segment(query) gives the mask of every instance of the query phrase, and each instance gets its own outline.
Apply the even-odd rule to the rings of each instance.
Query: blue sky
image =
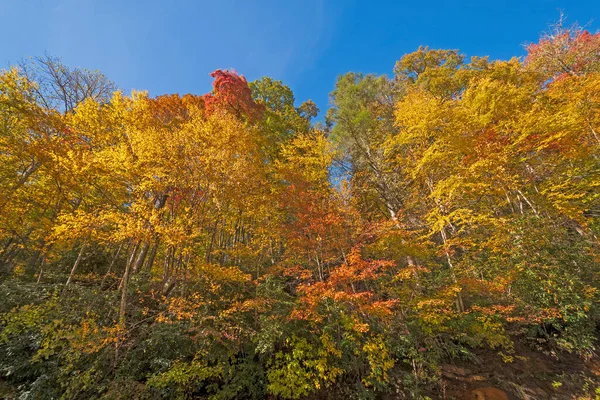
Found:
[[[563,10],[569,23],[578,22],[595,32],[600,26],[600,0],[478,1],[420,1],[294,0],[237,1],[230,0],[198,1],[186,0],[0,0],[0,63],[5,67],[25,57],[47,53],[61,57],[67,65],[101,70],[127,92],[133,89],[144,89],[155,95],[166,93],[207,93],[212,82],[209,73],[216,68],[233,68],[251,80],[267,75],[283,81],[293,89],[298,103],[311,97],[323,112],[328,107],[328,96],[338,75],[351,71],[390,73],[396,60],[421,45],[437,48],[457,48],[467,55],[489,55],[493,58],[506,58],[523,55],[523,43],[535,41],[548,25],[558,19],[559,10]]]

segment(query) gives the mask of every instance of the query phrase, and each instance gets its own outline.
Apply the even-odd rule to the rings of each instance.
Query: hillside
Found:
[[[251,82],[232,70],[214,70],[212,92],[202,95],[123,93],[101,72],[69,67],[47,55],[0,73],[0,393],[8,399],[428,399],[600,399],[600,371],[596,352],[600,319],[600,34],[560,26],[527,48],[528,57],[503,60],[465,56],[458,51],[422,47],[398,60],[390,76],[350,72],[338,78],[324,119],[312,100],[298,105],[289,86],[267,77]]]

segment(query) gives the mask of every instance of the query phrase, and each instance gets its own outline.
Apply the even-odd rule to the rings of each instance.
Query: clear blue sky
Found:
[[[0,62],[4,68],[24,57],[47,53],[62,57],[65,64],[101,70],[127,92],[134,88],[148,90],[152,96],[167,93],[204,93],[210,90],[210,71],[219,68],[233,68],[251,80],[267,75],[283,81],[293,89],[298,103],[311,97],[323,112],[337,76],[348,71],[390,73],[396,59],[422,45],[438,48],[456,48],[468,55],[489,55],[493,58],[506,58],[523,55],[523,43],[535,41],[548,25],[558,19],[560,9],[566,13],[568,23],[577,22],[595,32],[600,26],[600,0],[440,1],[266,0],[262,1],[202,0],[0,0]]]

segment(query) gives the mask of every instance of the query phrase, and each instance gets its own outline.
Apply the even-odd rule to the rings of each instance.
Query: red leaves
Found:
[[[251,121],[256,121],[262,116],[263,108],[252,99],[252,93],[245,78],[234,71],[222,70],[219,69],[212,72],[211,77],[215,78],[212,92],[203,96],[206,106],[207,113],[213,113],[219,110],[230,112],[239,117],[245,117]]]
[[[570,75],[583,75],[589,72],[600,70],[600,33],[592,34],[586,30],[574,29],[560,29],[552,34],[546,35],[539,43],[527,45],[527,50],[528,54],[525,60],[526,64],[531,66],[550,77],[557,79]]]

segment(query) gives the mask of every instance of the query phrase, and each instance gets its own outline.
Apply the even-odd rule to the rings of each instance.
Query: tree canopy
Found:
[[[0,297],[0,395],[36,399],[194,398],[214,399],[378,398],[389,392],[412,398],[441,392],[441,363],[472,358],[475,349],[488,348],[508,361],[519,356],[514,343],[523,341],[539,352],[594,357],[600,324],[600,34],[562,26],[528,47],[525,59],[496,60],[423,47],[399,59],[390,76],[350,72],[337,78],[324,124],[313,122],[319,111],[311,100],[297,106],[291,88],[267,76],[251,83],[235,71],[216,69],[211,93],[151,97],[145,92],[123,93],[100,72],[65,67],[59,59],[45,56],[0,72]]]

